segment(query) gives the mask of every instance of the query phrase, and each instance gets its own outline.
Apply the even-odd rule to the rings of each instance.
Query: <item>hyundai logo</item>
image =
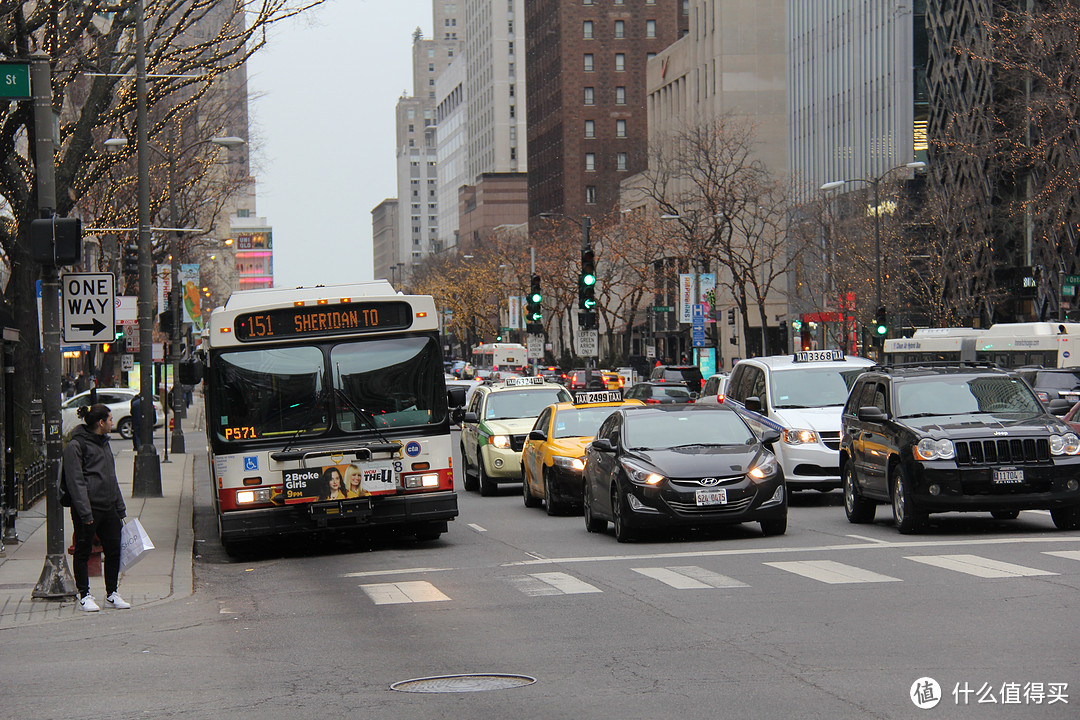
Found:
[[[720,478],[710,477],[699,479],[699,483],[704,486],[714,486],[720,483]]]

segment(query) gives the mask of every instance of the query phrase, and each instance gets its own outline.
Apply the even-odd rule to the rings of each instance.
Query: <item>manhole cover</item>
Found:
[[[520,687],[536,683],[535,678],[522,675],[486,673],[488,674],[465,674],[416,678],[392,684],[390,689],[405,692],[428,693],[476,692]]]

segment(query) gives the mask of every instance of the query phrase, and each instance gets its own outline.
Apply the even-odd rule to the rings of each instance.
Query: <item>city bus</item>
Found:
[[[895,364],[937,361],[989,361],[1005,368],[1014,369],[1027,366],[1040,366],[1050,368],[1068,368],[1080,365],[1080,323],[1030,322],[1026,323],[997,323],[986,329],[962,328],[926,328],[916,330],[912,337],[887,339],[882,346],[887,364]]]
[[[263,289],[237,292],[211,314],[204,350],[206,425],[214,503],[222,543],[230,553],[241,543],[262,537],[326,531],[360,531],[371,528],[391,528],[423,540],[436,540],[459,511],[454,487],[448,405],[464,405],[463,389],[445,387],[437,315],[432,297],[397,295],[389,283],[382,280],[348,285],[287,289]]]
[[[517,372],[523,372],[529,365],[526,348],[523,344],[509,343],[482,343],[472,348],[471,361],[475,369],[490,371],[507,370]]]

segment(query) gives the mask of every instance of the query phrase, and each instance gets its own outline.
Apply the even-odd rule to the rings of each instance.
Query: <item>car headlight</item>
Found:
[[[622,460],[621,463],[629,478],[633,483],[641,485],[654,486],[663,481],[664,477],[650,469],[627,460]]]
[[[554,465],[564,470],[580,472],[584,470],[584,463],[582,458],[562,456],[553,456],[552,460]]]
[[[931,438],[924,438],[914,447],[914,452],[917,458],[921,460],[950,459],[956,455],[952,441],[947,439],[935,440]]]
[[[779,466],[774,455],[770,453],[763,453],[746,473],[747,477],[753,482],[760,482],[773,477],[778,472]]]
[[[489,443],[497,448],[505,449],[510,447],[510,440],[509,436],[503,435],[496,435],[489,438]]]
[[[789,428],[785,428],[782,433],[783,442],[789,445],[796,445],[818,443],[819,437],[816,431],[808,429]]]
[[[1080,438],[1074,433],[1070,432],[1063,435],[1050,435],[1050,450],[1052,455],[1075,455],[1080,454]]]

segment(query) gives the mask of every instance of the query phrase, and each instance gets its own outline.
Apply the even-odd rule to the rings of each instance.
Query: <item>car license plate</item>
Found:
[[[724,504],[728,504],[727,496],[725,487],[717,490],[696,490],[696,505],[701,506]]]
[[[993,476],[993,484],[1022,484],[1024,481],[1024,471],[1021,469],[995,469]]]

